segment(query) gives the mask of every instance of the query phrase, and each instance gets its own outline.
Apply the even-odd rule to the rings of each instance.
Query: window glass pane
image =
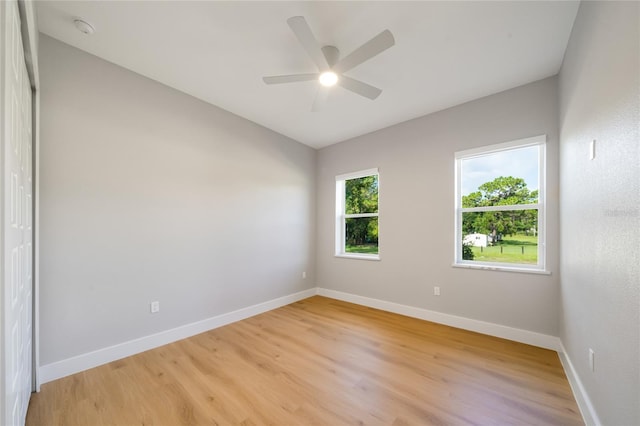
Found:
[[[529,146],[461,160],[461,185],[462,207],[474,207],[538,203],[539,168],[539,146]]]
[[[374,175],[355,179],[350,179],[345,181],[345,214],[378,213],[378,176]]]
[[[462,259],[483,262],[499,262],[523,264],[537,264],[538,242],[538,209],[529,210],[514,210],[491,212],[462,212]]]
[[[362,218],[349,218],[345,219],[346,230],[345,234],[345,252],[350,253],[359,253],[378,254],[378,217],[364,217]]]

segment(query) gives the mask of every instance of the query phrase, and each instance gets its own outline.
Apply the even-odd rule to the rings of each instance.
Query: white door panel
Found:
[[[33,219],[31,107],[31,89],[24,58],[18,7],[16,0],[2,1],[2,35],[0,41],[4,57],[1,83],[3,108],[1,124],[2,150],[2,174],[3,219],[1,224],[3,233],[2,280],[2,308],[3,364],[0,391],[2,405],[0,425],[24,425],[32,384],[32,253]]]

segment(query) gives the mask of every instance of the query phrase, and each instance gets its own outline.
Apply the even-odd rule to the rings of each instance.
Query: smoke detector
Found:
[[[89,35],[93,34],[95,31],[94,27],[90,24],[82,19],[77,18],[73,21],[76,28],[83,33]]]

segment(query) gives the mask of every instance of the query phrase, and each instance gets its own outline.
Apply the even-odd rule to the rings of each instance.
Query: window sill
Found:
[[[342,253],[340,254],[335,254],[335,257],[340,258],[344,258],[355,259],[373,261],[380,261],[380,257],[379,254],[375,255],[368,254],[346,253]]]
[[[456,268],[471,269],[475,269],[493,271],[508,272],[523,273],[543,275],[551,275],[551,271],[545,270],[524,268],[522,267],[496,266],[497,265],[467,264],[455,263],[451,266]]]

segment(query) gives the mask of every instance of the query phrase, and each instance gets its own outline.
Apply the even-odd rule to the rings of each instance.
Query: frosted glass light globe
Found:
[[[323,73],[319,76],[319,80],[320,84],[326,87],[328,87],[332,86],[336,84],[338,80],[338,76],[333,72],[329,71]]]

